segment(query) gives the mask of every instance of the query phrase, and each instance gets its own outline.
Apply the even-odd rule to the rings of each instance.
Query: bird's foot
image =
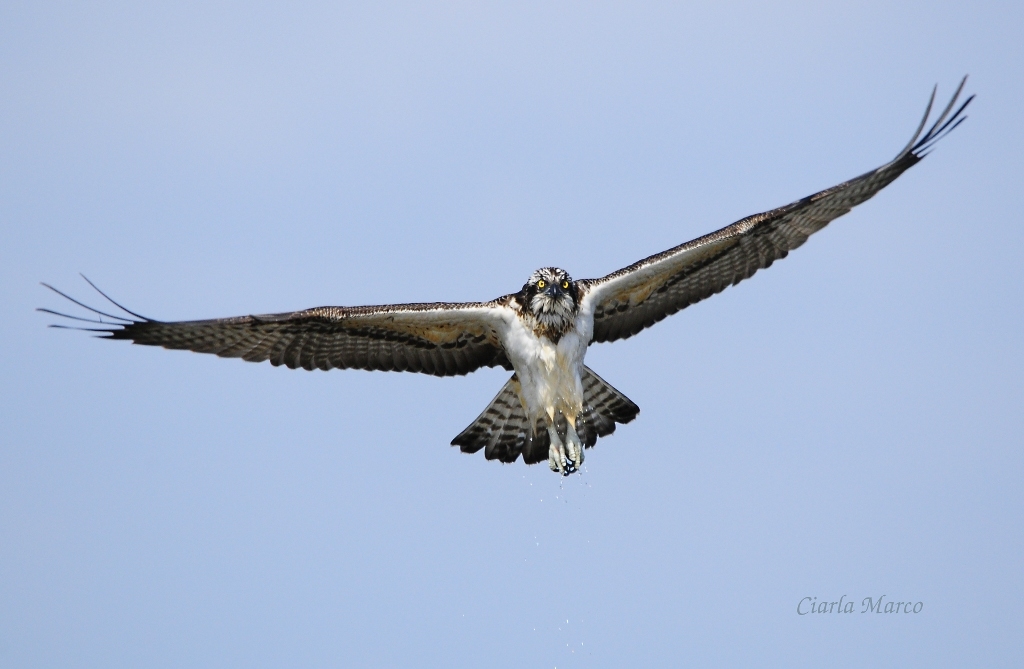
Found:
[[[584,460],[584,446],[572,426],[568,425],[563,439],[554,429],[550,429],[549,466],[551,470],[567,476],[579,470]]]

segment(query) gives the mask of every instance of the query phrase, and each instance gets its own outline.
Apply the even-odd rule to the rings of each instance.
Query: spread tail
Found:
[[[520,396],[520,383],[514,374],[479,416],[465,430],[452,440],[451,445],[459,446],[462,452],[475,453],[483,448],[486,459],[508,463],[515,462],[521,454],[525,463],[532,464],[548,460],[550,437],[545,420],[541,418],[532,429]],[[585,366],[582,373],[583,396],[583,410],[576,420],[575,429],[585,447],[592,447],[599,438],[613,433],[617,423],[627,423],[633,420],[639,412],[639,407]]]

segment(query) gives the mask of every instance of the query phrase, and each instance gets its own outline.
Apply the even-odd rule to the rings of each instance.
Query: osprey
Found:
[[[47,285],[55,292],[96,315],[87,319],[41,308],[51,314],[101,326],[80,328],[140,344],[187,350],[310,370],[340,368],[419,372],[440,376],[463,375],[482,367],[502,367],[514,373],[490,404],[452,443],[468,454],[483,450],[486,458],[511,464],[521,456],[528,465],[547,459],[551,470],[567,475],[580,469],[585,449],[637,416],[640,408],[583,364],[589,345],[626,338],[685,308],[753,275],[803,244],[809,236],[881,190],[925,156],[936,142],[967,118],[962,114],[973,95],[951,114],[967,77],[927,133],[922,134],[935,99],[934,89],[923,118],[910,142],[892,161],[865,174],[782,207],[743,219],[722,229],[650,257],[598,279],[575,280],[564,270],[550,266],[535,271],[518,292],[480,303],[437,303],[350,307],[320,307],[289,313],[165,323],[129,311],[95,288],[128,316],[118,316],[96,310]]]

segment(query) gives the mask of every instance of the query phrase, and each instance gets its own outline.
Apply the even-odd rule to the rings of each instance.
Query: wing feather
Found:
[[[511,365],[500,343],[498,331],[511,313],[505,297],[486,303],[443,303],[350,307],[323,307],[287,313],[193,321],[165,322],[140,316],[126,311],[131,317],[120,317],[100,312],[54,289],[57,293],[96,314],[95,320],[43,310],[62,317],[88,321],[101,327],[88,328],[106,338],[129,340],[137,344],[192,351],[304,369],[354,368],[368,370],[420,372],[440,376],[462,375],[484,366],[500,366],[511,369]]]
[[[970,96],[950,115],[966,81],[966,76],[948,104],[928,131],[921,137],[934,103],[934,90],[921,123],[906,147],[889,163],[853,179],[774,210],[750,216],[722,229],[643,260],[599,279],[581,281],[583,307],[594,312],[594,342],[607,342],[631,336],[688,306],[713,295],[753,275],[802,245],[809,236],[870,198],[923,158],[936,142],[951,131],[965,119],[963,112],[974,96]]]

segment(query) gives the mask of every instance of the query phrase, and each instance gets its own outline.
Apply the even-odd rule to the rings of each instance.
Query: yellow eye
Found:
[[[544,289],[546,286],[546,281],[540,279],[537,283],[537,287],[540,289]]]
[[[563,280],[561,287],[564,289],[568,289],[569,287],[569,283],[566,279],[564,282]]]

